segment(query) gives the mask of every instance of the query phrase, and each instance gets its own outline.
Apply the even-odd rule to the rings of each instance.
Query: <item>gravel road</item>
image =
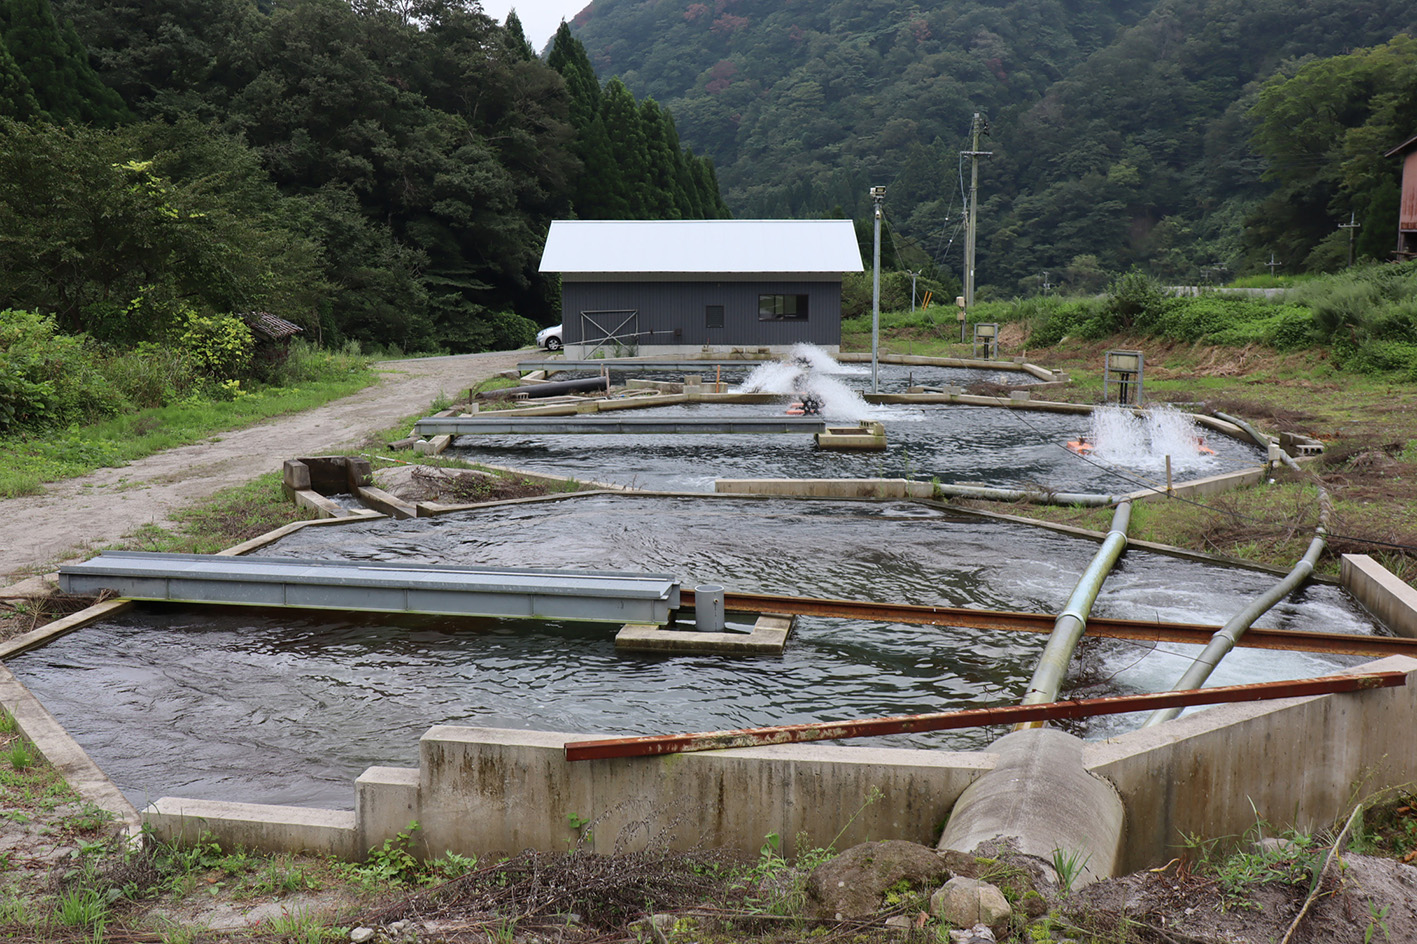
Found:
[[[307,412],[275,418],[250,427],[219,434],[201,442],[156,454],[122,467],[99,470],[87,476],[51,484],[42,495],[0,501],[0,587],[54,569],[58,564],[86,556],[88,549],[109,545],[146,524],[170,525],[172,511],[280,467],[284,460],[304,455],[341,454],[358,446],[369,435],[425,408],[442,393],[452,396],[500,370],[513,368],[528,352],[504,352],[378,362],[379,382],[363,391]]]

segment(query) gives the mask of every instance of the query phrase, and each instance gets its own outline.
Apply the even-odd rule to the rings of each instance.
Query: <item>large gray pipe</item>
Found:
[[[1096,507],[1109,506],[1124,500],[1119,496],[1082,493],[1048,492],[1004,489],[979,486],[969,486],[941,484],[935,486],[935,492],[941,496],[1015,502],[1027,502],[1068,506]]]
[[[609,390],[609,379],[605,375],[596,377],[550,382],[489,391],[478,396],[483,399],[506,399],[524,395],[531,399],[569,393]]]
[[[1287,576],[1229,620],[1212,638],[1171,690],[1180,691],[1201,688],[1225,655],[1229,653],[1257,619],[1309,578],[1316,562],[1325,545],[1324,530],[1321,526],[1305,554]],[[1180,715],[1181,708],[1158,709],[1141,727],[1152,727]]]
[[[1109,532],[1101,547],[1077,583],[1063,611],[1058,617],[1021,704],[1025,705],[1055,702],[1077,645],[1085,631],[1087,618],[1106,577],[1126,547],[1131,505],[1128,500],[1117,506]],[[1041,721],[1018,725],[1019,729],[1043,726]]]

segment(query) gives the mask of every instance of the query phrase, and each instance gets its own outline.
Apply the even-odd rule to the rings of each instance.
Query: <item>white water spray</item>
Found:
[[[1152,407],[1138,417],[1129,409],[1108,405],[1095,409],[1091,416],[1089,439],[1093,447],[1092,454],[1101,460],[1148,471],[1158,471],[1164,469],[1167,456],[1171,458],[1173,472],[1202,469],[1215,464],[1215,457],[1204,449],[1204,441],[1196,424],[1190,416],[1168,405]]]
[[[863,369],[843,366],[822,349],[808,343],[797,343],[782,360],[761,364],[752,371],[739,388],[737,392],[780,394],[793,399],[810,396],[820,404],[821,415],[835,422],[858,422],[870,419],[919,419],[919,414],[871,405],[858,392],[839,379],[837,375],[864,373]]]

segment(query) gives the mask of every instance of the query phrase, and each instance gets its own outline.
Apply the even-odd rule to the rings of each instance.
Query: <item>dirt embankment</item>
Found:
[[[356,450],[373,433],[427,407],[440,394],[452,396],[498,371],[514,367],[527,353],[509,352],[388,361],[376,364],[380,382],[358,393],[310,411],[265,421],[255,426],[214,436],[202,442],[160,453],[119,468],[101,469],[85,477],[54,483],[41,495],[0,501],[0,587],[51,570],[61,562],[84,556],[88,550],[111,544],[145,524],[170,525],[173,510],[281,467],[283,460],[303,455],[337,454]]]

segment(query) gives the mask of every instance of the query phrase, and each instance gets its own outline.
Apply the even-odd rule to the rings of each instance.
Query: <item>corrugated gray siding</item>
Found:
[[[801,341],[824,345],[840,345],[841,289],[840,281],[704,282],[562,282],[562,306],[565,344],[575,344],[583,341],[581,312],[638,309],[640,331],[658,332],[641,338],[640,344],[726,345],[741,346],[789,345]],[[757,318],[759,294],[796,294],[809,296],[808,320],[761,321]],[[706,329],[706,307],[712,305],[724,306],[724,328]],[[621,319],[615,316],[595,316],[598,322],[609,329]]]

